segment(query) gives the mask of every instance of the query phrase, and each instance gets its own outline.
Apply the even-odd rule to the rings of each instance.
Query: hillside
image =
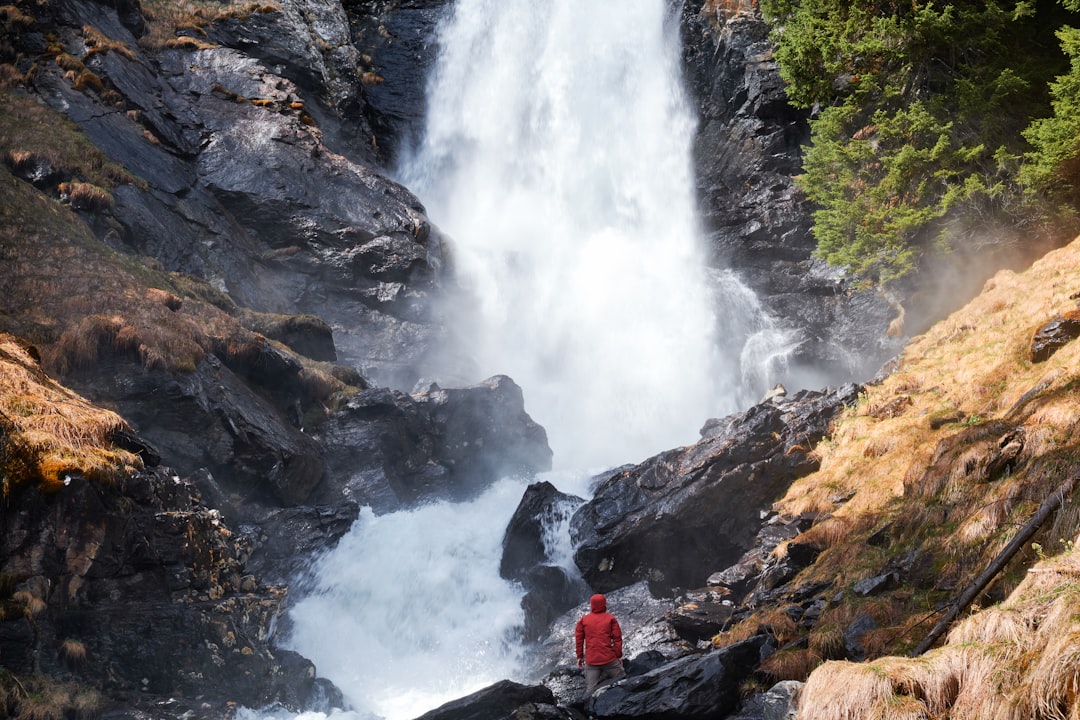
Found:
[[[802,679],[815,667],[802,694],[800,718],[934,717],[938,718],[1077,717],[1077,596],[1075,543],[1080,526],[1075,483],[1080,467],[1079,420],[1080,344],[1070,341],[1044,360],[1032,360],[1033,335],[1052,319],[1075,316],[1080,278],[1080,241],[1044,256],[1024,273],[1001,271],[975,299],[908,344],[890,373],[867,387],[858,405],[836,424],[832,436],[818,446],[821,469],[793,484],[775,508],[790,517],[808,513],[817,520],[813,527],[775,550],[780,557],[792,542],[811,546],[821,553],[787,587],[825,585],[838,591],[808,632],[790,619],[790,601],[775,602],[714,639],[721,645],[768,627],[783,646],[759,668],[769,680]],[[907,660],[949,606],[1052,495],[1064,491],[1063,505],[961,614],[943,647]],[[870,662],[834,661],[855,655],[865,656]]]

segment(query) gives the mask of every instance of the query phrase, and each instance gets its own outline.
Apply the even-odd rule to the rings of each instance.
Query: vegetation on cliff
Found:
[[[792,583],[793,587],[832,587],[838,592],[809,630],[791,620],[783,602],[767,605],[714,640],[721,646],[767,629],[782,645],[759,669],[769,681],[809,677],[800,718],[922,717],[1078,717],[1076,625],[1080,602],[1076,589],[1076,539],[1080,523],[1075,487],[1068,488],[1064,505],[976,599],[971,612],[955,625],[945,646],[915,660],[888,656],[909,655],[951,604],[1065,480],[1080,473],[1080,426],[1076,413],[1080,383],[1080,342],[1067,343],[1046,359],[1032,351],[1032,337],[1043,324],[1076,312],[1080,281],[1080,240],[1045,256],[1025,272],[999,271],[976,299],[911,342],[888,377],[867,387],[859,405],[835,425],[833,435],[817,447],[822,468],[794,484],[775,507],[782,515],[814,517],[814,526],[774,551],[782,556],[793,542],[821,552]],[[864,630],[858,641],[870,664],[839,660],[851,656],[852,625],[861,619]]]
[[[777,60],[792,103],[811,110],[811,141],[799,185],[815,204],[814,229],[820,257],[874,282],[890,283],[933,262],[943,252],[973,253],[993,244],[1034,244],[1075,226],[1073,188],[1077,179],[1080,138],[1074,112],[1078,77],[1075,3],[1051,1],[851,4],[832,0],[761,0],[762,11],[773,26]]]

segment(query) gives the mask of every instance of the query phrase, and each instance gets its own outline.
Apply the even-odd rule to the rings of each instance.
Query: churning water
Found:
[[[448,237],[465,299],[454,311],[462,347],[471,356],[474,382],[502,372],[522,386],[528,413],[547,430],[557,466],[579,480],[588,470],[641,460],[659,451],[695,442],[702,422],[749,405],[769,386],[771,365],[783,362],[785,339],[733,272],[706,270],[694,202],[691,151],[694,121],[680,82],[677,12],[667,0],[457,0],[438,31],[439,57],[428,89],[427,132],[401,171],[401,180],[425,202],[430,217]],[[319,672],[340,687],[355,710],[335,716],[405,720],[502,678],[520,679],[522,658],[515,636],[521,621],[521,590],[498,577],[502,535],[524,488],[524,481],[504,480],[471,504],[439,505],[378,517],[366,510],[340,545],[314,566],[308,592],[289,613],[294,627],[287,644],[315,662]],[[552,481],[567,493],[583,491]]]

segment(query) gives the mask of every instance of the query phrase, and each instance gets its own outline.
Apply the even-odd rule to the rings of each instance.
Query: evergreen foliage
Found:
[[[997,225],[1024,225],[1042,215],[1033,190],[1047,191],[1080,173],[1080,42],[1080,36],[1065,25],[1080,0],[1003,2],[971,0],[947,3],[895,2],[888,0],[851,4],[838,0],[761,0],[762,11],[773,26],[779,66],[792,104],[812,110],[811,141],[798,184],[815,203],[814,230],[820,257],[874,283],[889,283],[930,261],[936,253],[966,249]],[[1073,61],[1073,71],[1049,85],[1067,66],[1066,52]]]

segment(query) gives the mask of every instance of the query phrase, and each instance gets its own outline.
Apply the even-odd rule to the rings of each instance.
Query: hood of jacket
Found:
[[[606,597],[602,594],[594,594],[590,599],[590,607],[592,612],[597,613],[601,613],[606,612]]]

